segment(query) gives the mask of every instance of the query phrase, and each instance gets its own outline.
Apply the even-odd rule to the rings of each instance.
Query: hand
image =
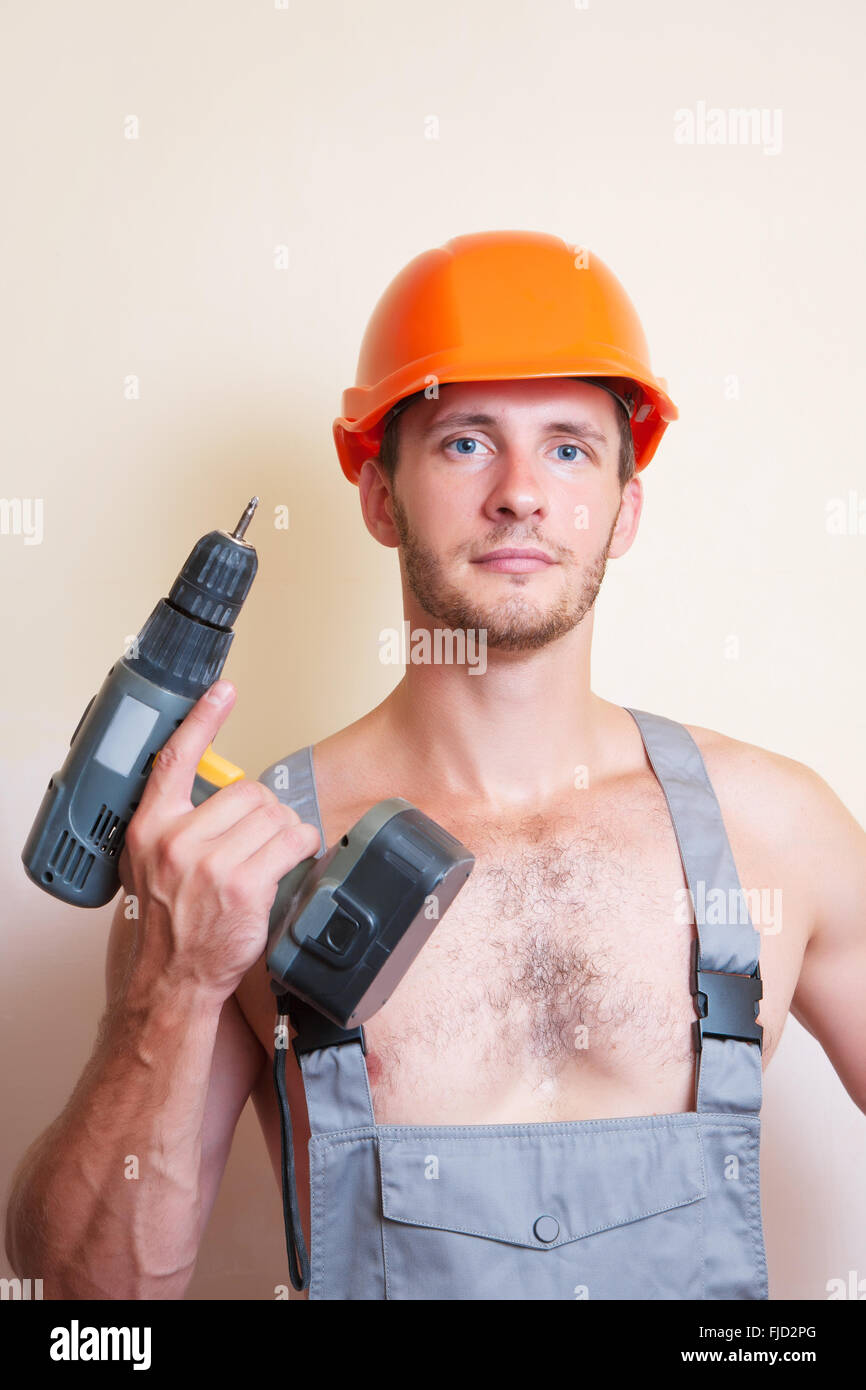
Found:
[[[266,948],[269,916],[280,879],[304,859],[317,853],[321,846],[319,829],[305,822],[260,782],[243,779],[220,789],[198,806],[192,807],[191,793],[197,766],[234,705],[236,690],[229,681],[219,681],[195,704],[162,749],[152,769],[139,804],[127,829],[118,868],[126,892],[135,894],[139,903],[139,936],[128,979],[146,990],[166,984],[183,988],[190,985],[224,1002]]]

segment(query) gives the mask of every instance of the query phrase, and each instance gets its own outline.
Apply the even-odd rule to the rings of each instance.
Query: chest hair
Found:
[[[479,1072],[494,1074],[514,1065],[554,1077],[570,1066],[593,1065],[614,1069],[624,1061],[640,1060],[655,1068],[692,1058],[690,1023],[694,1016],[688,979],[691,927],[678,919],[676,891],[684,882],[672,826],[657,803],[630,820],[618,817],[616,828],[598,818],[578,824],[573,817],[528,816],[506,829],[479,822],[455,830],[477,857],[473,873],[388,1005],[367,1027],[382,1079],[393,1079],[421,1048],[428,1069],[453,1049],[472,1056]]]

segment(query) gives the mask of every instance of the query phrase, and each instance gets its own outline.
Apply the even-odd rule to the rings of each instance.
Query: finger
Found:
[[[246,860],[274,836],[301,827],[300,819],[296,812],[275,800],[270,803],[259,806],[229,823],[221,834],[203,837],[197,842],[211,845],[214,850],[225,856],[227,863],[238,864]],[[188,822],[192,826],[192,817]]]
[[[205,751],[214,738],[234,705],[237,690],[230,681],[219,680],[191,708],[180,725],[166,742],[154,762],[137,811],[140,820],[145,820],[156,805],[169,801],[187,810],[191,804],[191,792],[197,767]]]
[[[190,824],[194,826],[196,834],[203,840],[222,835],[243,819],[248,818],[260,809],[269,810],[275,818],[272,833],[282,824],[299,822],[300,818],[294,809],[281,803],[271,789],[261,782],[242,778],[217,790],[190,812]]]
[[[272,883],[276,886],[280,879],[304,859],[316,855],[322,847],[321,838],[318,828],[306,822],[299,822],[298,825],[279,832],[272,837],[245,861],[245,869],[263,881]]]

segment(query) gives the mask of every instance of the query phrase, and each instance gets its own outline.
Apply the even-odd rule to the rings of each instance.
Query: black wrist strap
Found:
[[[279,1029],[275,1037],[273,1077],[279,1105],[282,1165],[282,1189],[285,1232],[290,1281],[296,1290],[306,1290],[310,1282],[310,1263],[299,1214],[291,1122],[286,1089],[286,1069],[288,1049],[288,1014],[291,996],[287,993],[277,996],[277,1005]]]

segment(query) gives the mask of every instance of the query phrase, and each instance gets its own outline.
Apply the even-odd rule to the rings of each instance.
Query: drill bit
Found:
[[[242,539],[251,520],[257,506],[260,500],[258,496],[254,496],[245,509],[235,529],[231,534],[234,539]]]

